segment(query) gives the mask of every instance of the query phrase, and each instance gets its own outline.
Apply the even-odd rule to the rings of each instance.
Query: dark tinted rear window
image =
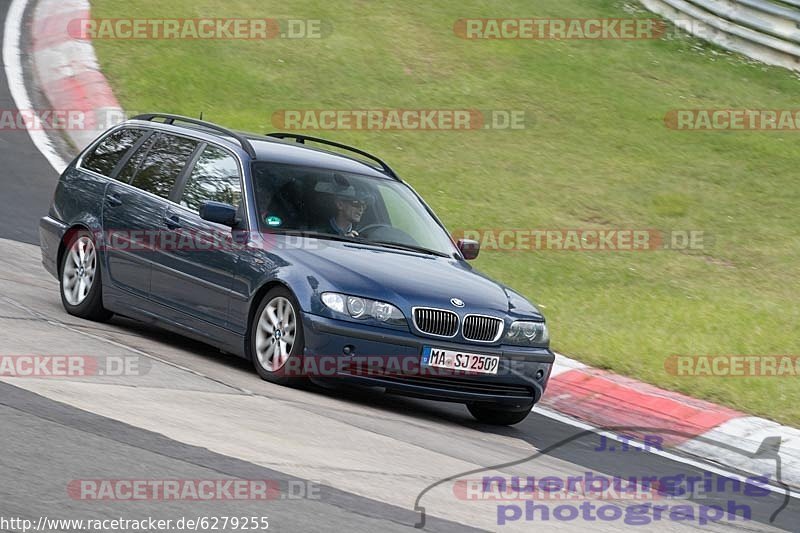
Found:
[[[82,167],[106,176],[110,176],[112,171],[116,165],[144,132],[143,130],[129,129],[121,129],[109,135],[99,143],[91,153],[84,158]]]
[[[190,139],[164,134],[160,134],[142,162],[131,183],[134,186],[157,195],[163,198],[168,198],[172,188],[181,172],[188,162],[199,142]]]

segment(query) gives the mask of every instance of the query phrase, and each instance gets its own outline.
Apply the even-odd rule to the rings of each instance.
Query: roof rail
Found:
[[[279,132],[265,134],[268,136],[281,139],[293,139],[298,143],[303,144],[307,141],[318,143],[335,147],[350,151],[365,157],[379,164],[383,172],[396,180],[400,180],[399,177],[389,165],[377,157],[365,151],[350,146],[325,139],[300,134]]]
[[[177,121],[195,125],[214,130],[227,136],[234,138],[241,146],[244,151],[252,158],[256,159],[256,153],[251,143],[242,135],[220,126],[213,123],[188,117],[178,115],[159,113],[139,114],[131,119],[135,120],[152,121],[157,118],[164,119],[164,124],[172,124]]]

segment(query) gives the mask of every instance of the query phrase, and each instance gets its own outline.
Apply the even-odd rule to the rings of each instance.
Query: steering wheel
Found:
[[[387,228],[391,229],[394,227],[388,224],[377,223],[371,224],[364,227],[358,230],[359,235],[364,235],[373,230],[381,228]]]
[[[414,246],[418,246],[417,242],[411,235],[400,229],[388,224],[377,223],[368,225],[359,230],[359,235],[368,240],[392,242],[398,244],[405,244]]]

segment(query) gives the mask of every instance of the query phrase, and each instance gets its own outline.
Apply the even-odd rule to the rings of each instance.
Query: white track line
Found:
[[[2,45],[3,59],[8,86],[17,109],[25,111],[34,111],[25,85],[22,67],[20,42],[23,17],[29,0],[13,0],[6,17],[4,28],[4,37]],[[40,129],[34,129],[27,117],[25,123],[26,129],[33,143],[59,175],[66,168],[67,164],[56,151],[44,131]]]

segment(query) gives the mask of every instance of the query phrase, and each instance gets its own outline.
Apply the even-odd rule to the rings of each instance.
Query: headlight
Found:
[[[326,292],[321,295],[322,303],[335,312],[346,315],[354,319],[373,319],[386,324],[398,326],[403,326],[407,325],[406,319],[400,310],[393,305],[385,302],[372,300],[359,297],[330,292]]]
[[[350,315],[354,318],[360,318],[364,316],[366,312],[367,302],[365,299],[357,297],[349,296],[347,299],[347,309]]]
[[[546,346],[549,342],[549,334],[547,326],[544,322],[521,321],[515,321],[510,326],[504,338],[504,342],[511,345],[528,346]]]

